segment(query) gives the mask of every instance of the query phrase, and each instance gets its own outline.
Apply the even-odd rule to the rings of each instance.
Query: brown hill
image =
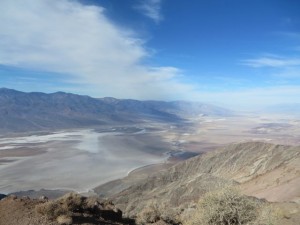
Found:
[[[135,184],[113,197],[113,201],[123,210],[127,216],[135,216],[145,207],[152,205],[159,207],[162,212],[174,214],[188,208],[192,202],[196,202],[204,193],[230,185],[239,185],[242,192],[251,195],[266,199],[272,201],[292,201],[299,202],[300,192],[299,186],[300,170],[300,147],[278,145],[256,142],[250,142],[246,143],[232,144],[225,147],[188,160],[178,164],[161,173],[155,174]]]

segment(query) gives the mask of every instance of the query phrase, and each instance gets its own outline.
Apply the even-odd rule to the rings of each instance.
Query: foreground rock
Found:
[[[0,201],[0,224],[7,225],[53,225],[72,224],[76,225],[83,224],[88,225],[101,224],[118,225],[133,224],[133,221],[122,218],[122,212],[118,209],[110,202],[104,202],[94,197],[89,197],[87,198],[74,193],[70,193],[56,200],[48,201],[47,198],[33,199],[26,197],[19,198],[12,195],[5,198]]]
[[[6,195],[2,194],[0,194],[0,200],[6,197]]]

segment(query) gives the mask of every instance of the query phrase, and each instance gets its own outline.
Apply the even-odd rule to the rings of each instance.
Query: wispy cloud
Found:
[[[292,79],[296,79],[300,78],[300,57],[285,57],[277,55],[271,54],[270,54],[265,55],[265,56],[241,61],[241,64],[250,67],[258,69],[262,69],[267,69],[268,73],[265,75],[267,75],[276,79],[280,79],[277,82],[286,83]],[[267,71],[266,70],[263,72],[265,73]]]
[[[163,18],[163,16],[161,14],[161,8],[162,0],[140,0],[140,1],[139,5],[135,6],[136,9],[144,15],[148,17],[154,21],[154,22],[159,23]]]
[[[167,65],[155,67],[143,64],[145,58],[151,55],[145,46],[145,41],[137,37],[136,33],[124,27],[116,26],[114,22],[109,20],[104,13],[105,9],[99,6],[85,6],[78,1],[64,0],[0,0],[0,64],[20,68],[38,71],[34,77],[45,77],[41,81],[53,79],[57,89],[64,91],[68,90],[83,94],[88,94],[94,96],[111,96],[121,98],[152,99],[174,100],[179,99],[212,102],[221,101],[226,104],[238,107],[250,106],[250,102],[254,104],[263,104],[267,102],[294,101],[300,101],[300,86],[285,86],[247,90],[229,91],[207,91],[195,82],[182,82],[182,71],[178,68]],[[299,58],[286,58],[268,55],[260,58],[245,60],[243,64],[254,67],[276,67],[280,68],[284,66],[297,67],[300,63]],[[162,19],[160,12],[161,1],[145,1],[149,7],[148,16],[158,22]],[[46,87],[48,83],[34,83],[38,86]],[[22,87],[19,83],[15,88]],[[26,89],[33,89],[31,85]],[[56,76],[50,76],[54,72]],[[6,80],[0,77],[1,81]],[[64,82],[59,81],[60,77]]]
[[[83,5],[76,1],[64,0],[45,0],[41,1],[31,0],[0,0],[0,64],[42,71],[59,73],[67,80],[77,85],[82,85],[82,92],[98,96],[108,95],[123,98],[157,99],[170,98],[180,98],[180,94],[185,95],[193,90],[193,86],[185,84],[179,81],[181,70],[169,66],[163,67],[156,67],[146,66],[142,62],[145,57],[149,57],[149,53],[143,45],[144,41],[136,37],[134,32],[124,27],[118,27],[105,16],[104,9],[100,7]],[[160,1],[150,1],[150,6],[154,7],[152,13],[149,7],[149,13],[157,20],[161,19],[158,13]]]
[[[277,68],[295,66],[300,66],[300,58],[288,58],[270,57],[261,57],[259,58],[243,60],[242,63],[244,65],[257,68],[262,67],[273,67]]]

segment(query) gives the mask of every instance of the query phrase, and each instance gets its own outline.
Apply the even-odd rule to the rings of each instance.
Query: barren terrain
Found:
[[[154,172],[168,167],[177,162],[195,155],[212,150],[230,143],[254,141],[260,141],[277,144],[300,145],[300,120],[292,117],[266,116],[256,116],[250,115],[227,117],[211,117],[198,115],[200,116],[187,119],[185,123],[170,124],[160,123],[145,123],[136,125],[120,127],[106,127],[90,130],[85,129],[77,130],[68,130],[50,133],[34,133],[10,136],[1,136],[0,141],[0,193],[10,193],[24,190],[57,189],[75,190],[81,192],[87,192],[100,185],[123,177],[136,168],[142,167],[139,171],[139,176],[130,176],[127,180],[127,184],[119,183],[119,187],[113,190],[118,191],[141,177],[145,177]],[[250,193],[259,191],[248,188]],[[150,167],[143,167],[147,165],[153,165]],[[112,191],[109,184],[108,189]]]
[[[168,152],[168,146],[151,134],[147,135],[147,141],[143,140],[146,134],[139,134],[140,130],[136,131],[127,131],[129,130],[106,132],[97,132],[93,130],[77,130],[71,131],[31,136],[2,138],[0,141],[1,148],[0,153],[1,164],[0,175],[0,193],[9,193],[24,190],[34,189],[38,190],[42,188],[51,189],[64,189],[75,190],[81,192],[85,192],[102,183],[122,177],[126,176],[128,172],[136,168],[150,164],[154,164],[163,162],[168,157],[162,153]]]

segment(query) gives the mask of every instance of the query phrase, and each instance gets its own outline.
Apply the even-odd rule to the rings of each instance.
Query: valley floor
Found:
[[[38,190],[43,188],[48,189],[60,189],[75,190],[81,192],[87,192],[98,186],[114,180],[118,183],[118,179],[126,176],[130,172],[142,166],[139,176],[147,176],[155,171],[161,170],[187,158],[210,151],[234,142],[260,141],[277,144],[300,145],[300,120],[296,118],[271,115],[259,116],[248,114],[247,115],[227,117],[210,117],[202,116],[191,118],[187,118],[186,122],[174,124],[166,123],[148,123],[119,127],[103,127],[96,129],[67,130],[49,133],[45,132],[5,136],[0,136],[0,193],[9,193],[33,189]],[[135,176],[129,176],[126,187],[136,180]],[[156,166],[142,168],[156,163]]]
[[[9,193],[24,190],[47,188],[48,189],[62,189],[75,190],[81,192],[86,192],[98,185],[119,178],[126,176],[130,171],[146,165],[164,162],[169,157],[163,153],[170,151],[168,146],[156,137],[150,134],[137,134],[141,130],[133,131],[127,131],[124,129],[118,131],[114,130],[107,132],[101,132],[93,130],[77,130],[39,135],[34,135],[22,137],[12,137],[0,139],[0,159],[2,163],[0,166],[0,193]]]

